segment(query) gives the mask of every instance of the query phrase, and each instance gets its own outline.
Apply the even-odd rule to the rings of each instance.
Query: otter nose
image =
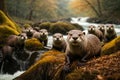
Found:
[[[77,37],[73,37],[74,40],[77,40],[79,38]]]
[[[58,40],[59,40],[59,38],[55,38]]]

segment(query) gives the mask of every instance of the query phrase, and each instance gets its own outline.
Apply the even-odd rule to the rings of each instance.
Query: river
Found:
[[[92,25],[98,26],[97,25],[99,24],[93,23],[89,23],[85,21],[90,17],[81,17],[73,18],[75,17],[71,18],[71,20],[72,18],[71,23],[79,23],[77,24],[82,25],[85,30],[84,30],[87,34],[87,26]],[[25,71],[18,71],[12,75],[8,74],[0,74],[0,80],[11,80],[16,77],[23,73]],[[113,24],[115,25],[115,29],[118,35],[120,35],[120,25],[117,25]],[[48,39],[48,45],[46,46],[51,46],[52,44],[52,36],[49,36]],[[66,36],[63,37],[66,38]]]

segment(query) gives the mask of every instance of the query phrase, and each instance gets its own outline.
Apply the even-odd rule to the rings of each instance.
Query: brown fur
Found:
[[[24,47],[24,42],[27,38],[26,34],[24,33],[20,33],[22,34],[17,35],[19,36],[15,35],[11,35],[7,38],[6,45],[13,47],[17,49],[23,49]]]
[[[105,40],[104,39],[103,33],[98,29],[94,26],[92,24],[90,27],[89,25],[88,32],[89,34],[93,34],[97,36],[100,40],[101,41]]]
[[[53,36],[53,49],[59,50],[60,51],[65,52],[66,47],[66,43],[64,39],[62,34],[60,33],[55,33]]]
[[[85,61],[94,57],[95,56],[100,55],[101,49],[101,45],[100,41],[96,36],[91,34],[85,35],[84,35],[82,31],[78,30],[72,30],[68,32],[67,41],[67,47],[66,49],[67,59],[66,59],[68,64],[69,64],[75,60],[77,59],[81,61]]]
[[[13,50],[13,48],[7,45],[5,45],[4,47],[3,45],[2,52],[3,59],[7,56],[12,56]]]
[[[103,24],[99,25],[98,24],[98,28],[103,34],[104,36],[105,34],[105,25]]]
[[[35,33],[34,31],[33,38],[37,38],[39,41],[41,34],[41,33],[36,31]]]
[[[117,35],[114,28],[114,25],[111,24],[107,24],[106,27],[105,38],[105,42],[108,42],[112,40],[117,37]]]
[[[41,44],[42,42],[44,46],[47,46],[48,38],[48,31],[46,29],[42,29],[39,31],[41,35],[39,41],[40,39]]]

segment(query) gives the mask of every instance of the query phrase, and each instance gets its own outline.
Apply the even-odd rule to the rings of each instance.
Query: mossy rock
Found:
[[[24,24],[23,26],[26,30],[26,28],[30,28],[32,26],[29,24]]]
[[[41,29],[47,29],[49,32],[50,27],[52,23],[48,22],[44,22],[40,24],[39,27]]]
[[[64,53],[62,53],[58,51],[54,50],[50,50],[50,51],[44,53],[41,57],[39,61],[38,61],[32,66],[24,73],[16,78],[15,80],[119,80],[120,78],[120,64],[119,66],[120,62],[119,63],[120,59],[120,51],[114,54],[108,55],[103,56],[99,58],[91,60],[87,62],[82,66],[77,66],[77,61],[73,62],[72,66],[72,68],[74,64],[74,69],[70,70],[72,71],[67,72],[63,71],[65,59],[65,57]]]
[[[50,80],[54,77],[52,76],[50,76],[56,72],[56,70],[61,66],[59,64],[63,63],[65,58],[64,57],[64,53],[62,53],[58,51],[54,50],[51,50],[46,52],[41,56],[40,60],[39,60],[32,66],[24,73],[15,79],[16,80]]]
[[[119,49],[120,51],[120,36],[118,36],[118,37],[111,41],[105,44],[102,48],[102,50],[101,55],[108,55],[118,51]]]
[[[104,56],[97,59],[94,59],[86,63],[86,65],[78,68],[73,71],[66,76],[65,79],[66,80],[119,80],[120,78],[120,62],[118,62],[120,59],[120,51],[118,52],[114,53],[116,54],[108,55]]]
[[[78,29],[83,31],[84,29],[82,26],[76,23],[70,23]]]
[[[7,17],[0,9],[0,25],[7,25],[12,28],[18,32],[21,32],[21,30],[19,26],[13,21],[11,21],[13,20],[9,18],[11,17]]]
[[[15,22],[14,22],[9,18],[0,10],[0,48],[5,44],[6,40],[6,38],[10,35],[15,34],[13,35],[18,35],[21,31],[20,26],[19,28]]]
[[[27,39],[25,42],[25,47],[26,49],[31,51],[35,51],[43,49],[43,45],[42,44],[39,40],[35,38],[30,38],[32,39]]]
[[[76,29],[76,27],[71,24],[72,23],[59,21],[55,23],[53,23],[51,24],[50,31],[52,34],[59,32],[60,33],[66,34],[66,32],[70,31],[68,30]]]

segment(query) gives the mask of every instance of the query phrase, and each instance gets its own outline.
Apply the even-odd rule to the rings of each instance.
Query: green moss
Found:
[[[108,55],[112,53],[117,52],[119,49],[120,51],[120,36],[116,38],[108,43],[105,44],[102,48],[101,56],[102,55]]]
[[[50,31],[52,34],[59,32],[60,33],[66,34],[66,32],[70,31],[68,30],[76,29],[76,27],[72,25],[72,24],[67,22],[63,22],[59,21],[60,22],[53,23],[51,24]]]
[[[34,51],[43,49],[43,47],[42,42],[41,44],[39,40],[35,38],[32,38],[25,41],[25,47],[27,50]]]
[[[39,27],[41,29],[47,29],[49,32],[49,29],[51,25],[51,23],[49,22],[44,22],[40,24]]]
[[[31,27],[30,24],[24,24],[23,27],[26,28],[30,28]]]
[[[84,28],[82,26],[76,23],[72,23],[72,25],[76,27],[78,29],[82,30],[83,32]]]

